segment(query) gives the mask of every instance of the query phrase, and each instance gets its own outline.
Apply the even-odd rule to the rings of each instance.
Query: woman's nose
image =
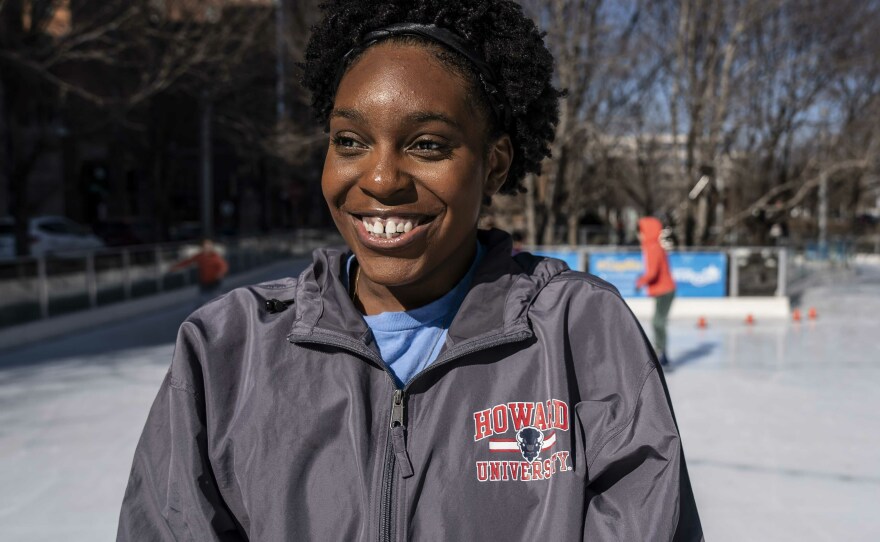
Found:
[[[392,199],[402,196],[413,189],[413,178],[401,168],[401,157],[392,150],[378,150],[373,153],[374,158],[373,162],[362,178],[360,184],[362,189],[371,196],[378,200],[385,200]]]

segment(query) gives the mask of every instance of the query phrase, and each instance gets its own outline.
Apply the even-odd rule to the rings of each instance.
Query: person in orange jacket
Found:
[[[668,365],[668,358],[666,353],[667,341],[667,327],[668,315],[675,296],[675,284],[666,252],[660,244],[660,236],[662,229],[661,221],[653,217],[646,217],[639,220],[639,234],[645,266],[645,273],[636,281],[636,290],[647,287],[648,295],[656,299],[655,313],[652,322],[654,333],[654,346],[661,365]]]
[[[228,272],[228,265],[226,261],[216,250],[211,239],[203,239],[200,252],[173,265],[169,270],[174,271],[193,265],[198,268],[198,277],[201,295],[203,299],[208,296],[213,297],[222,284],[222,280]]]

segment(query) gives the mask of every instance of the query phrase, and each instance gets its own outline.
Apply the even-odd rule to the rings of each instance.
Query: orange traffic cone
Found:
[[[800,309],[794,309],[792,316],[794,322],[800,322],[802,318],[801,317],[801,313]]]
[[[746,317],[745,322],[748,325],[753,325],[755,322],[755,320],[752,314],[748,314]]]
[[[818,313],[815,307],[810,307],[809,310],[808,315],[809,319],[814,320],[818,319]]]
[[[704,329],[708,327],[708,324],[706,318],[702,316],[700,316],[697,323],[697,327],[701,329]]]

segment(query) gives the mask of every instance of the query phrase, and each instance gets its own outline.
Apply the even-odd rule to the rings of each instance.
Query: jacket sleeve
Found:
[[[637,280],[636,287],[639,288],[649,285],[656,281],[660,270],[660,263],[658,254],[654,247],[650,247],[644,250],[645,266],[645,273]]]
[[[667,541],[703,541],[702,532],[677,429],[663,378],[652,360],[647,365],[635,405],[630,415],[614,428],[587,453],[589,477],[587,491],[588,502],[583,539],[587,541],[636,540]]]
[[[118,528],[117,541],[241,541],[246,539],[234,517],[223,502],[208,458],[205,404],[200,386],[193,385],[199,372],[189,368],[197,366],[196,352],[202,351],[187,331],[186,322],[181,328],[172,365],[153,404],[136,450],[127,487],[124,495]]]
[[[196,263],[197,255],[196,256],[192,256],[179,261],[172,265],[169,269],[169,271],[175,271],[179,270]]]

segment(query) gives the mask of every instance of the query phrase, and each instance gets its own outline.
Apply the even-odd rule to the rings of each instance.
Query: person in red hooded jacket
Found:
[[[636,281],[636,290],[647,287],[648,295],[656,299],[656,307],[652,323],[654,332],[654,346],[661,365],[668,365],[668,359],[666,354],[667,340],[667,324],[668,316],[675,294],[675,284],[666,252],[660,244],[660,236],[662,229],[661,221],[653,217],[646,217],[639,220],[639,233],[645,265],[645,273]]]
[[[221,254],[216,250],[212,240],[207,238],[202,241],[201,249],[198,253],[171,266],[170,271],[174,271],[195,265],[198,271],[198,277],[200,292],[198,304],[200,305],[218,295],[223,279],[228,272],[228,264]]]

